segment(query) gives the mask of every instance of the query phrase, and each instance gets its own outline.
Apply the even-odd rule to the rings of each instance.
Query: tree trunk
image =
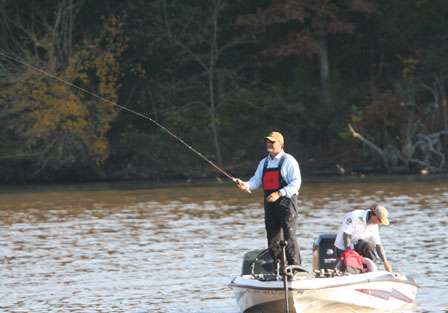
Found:
[[[327,108],[331,109],[332,105],[331,94],[329,85],[330,71],[328,55],[328,51],[327,38],[325,34],[321,34],[319,43],[320,45],[320,54],[319,52],[320,60],[320,71],[321,89],[323,102]]]
[[[210,116],[211,122],[210,124],[213,136],[213,141],[214,143],[216,156],[218,164],[221,165],[223,164],[222,156],[220,146],[218,130],[216,109],[214,85],[214,67],[210,67],[209,80],[209,86]]]
[[[374,101],[375,99],[376,90],[375,85],[375,66],[374,59],[375,61],[374,55],[375,57],[374,49],[372,46],[369,50],[369,92],[371,99],[371,101]]]
[[[443,127],[443,129],[448,129],[448,102],[446,90],[445,81],[442,77],[440,80],[439,86],[440,90],[440,103],[442,111]],[[448,142],[448,136],[442,136],[442,142],[445,147],[447,146]],[[445,151],[446,153],[446,148]]]
[[[215,81],[215,76],[217,56],[217,52],[218,14],[218,2],[215,2],[215,8],[213,16],[213,36],[211,41],[210,50],[210,62],[208,70],[209,84],[210,115],[211,121],[210,125],[212,130],[213,136],[213,140],[215,148],[216,158],[219,165],[222,165],[223,163],[219,138],[218,127],[218,118],[216,110],[216,104]]]
[[[441,105],[442,111],[443,125],[443,129],[447,129],[448,127],[448,102],[446,90],[445,81],[442,79],[440,79],[440,91]]]

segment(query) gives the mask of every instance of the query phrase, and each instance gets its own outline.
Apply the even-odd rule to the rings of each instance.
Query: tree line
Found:
[[[264,153],[263,136],[272,129],[282,131],[286,138],[286,149],[298,158],[303,172],[314,175],[357,172],[415,173],[419,171],[442,172],[447,170],[448,116],[447,84],[448,74],[448,2],[441,0],[197,0],[130,0],[126,1],[46,0],[2,0],[0,4],[0,51],[42,69],[91,92],[147,115],[166,126],[218,164],[223,165],[237,176],[249,176]],[[61,181],[77,181],[115,179],[166,179],[215,177],[215,171],[154,125],[53,79],[31,68],[0,55],[0,182]]]

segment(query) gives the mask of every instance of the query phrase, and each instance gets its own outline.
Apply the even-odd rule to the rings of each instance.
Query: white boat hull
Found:
[[[413,306],[417,290],[416,284],[400,274],[391,274],[387,272],[379,271],[370,273],[326,278],[315,278],[310,276],[288,282],[289,292],[290,313],[315,312],[323,311],[328,312],[350,312],[349,307],[357,307],[357,313],[363,309],[395,310]],[[283,281],[262,281],[255,279],[250,275],[244,275],[235,278],[230,285],[234,292],[241,312],[250,313],[279,313],[284,312],[284,298]]]

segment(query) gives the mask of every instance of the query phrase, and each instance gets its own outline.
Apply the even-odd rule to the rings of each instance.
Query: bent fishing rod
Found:
[[[196,149],[187,143],[181,138],[176,135],[169,129],[147,115],[124,106],[117,103],[101,96],[82,87],[61,78],[60,77],[45,70],[7,53],[2,49],[0,49],[0,56],[32,69],[50,78],[68,86],[76,89],[110,105],[117,107],[122,110],[140,117],[144,119],[148,120],[154,124],[175,139],[218,171],[233,182],[238,184],[240,180],[229,173],[217,165]],[[248,189],[245,191],[250,192],[250,190]]]

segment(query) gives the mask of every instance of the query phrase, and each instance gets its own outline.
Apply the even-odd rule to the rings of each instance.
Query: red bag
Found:
[[[362,273],[366,272],[366,268],[364,266],[364,261],[362,256],[358,254],[355,250],[350,249],[346,249],[340,256],[339,261],[339,269],[344,272],[354,273],[352,274]]]

